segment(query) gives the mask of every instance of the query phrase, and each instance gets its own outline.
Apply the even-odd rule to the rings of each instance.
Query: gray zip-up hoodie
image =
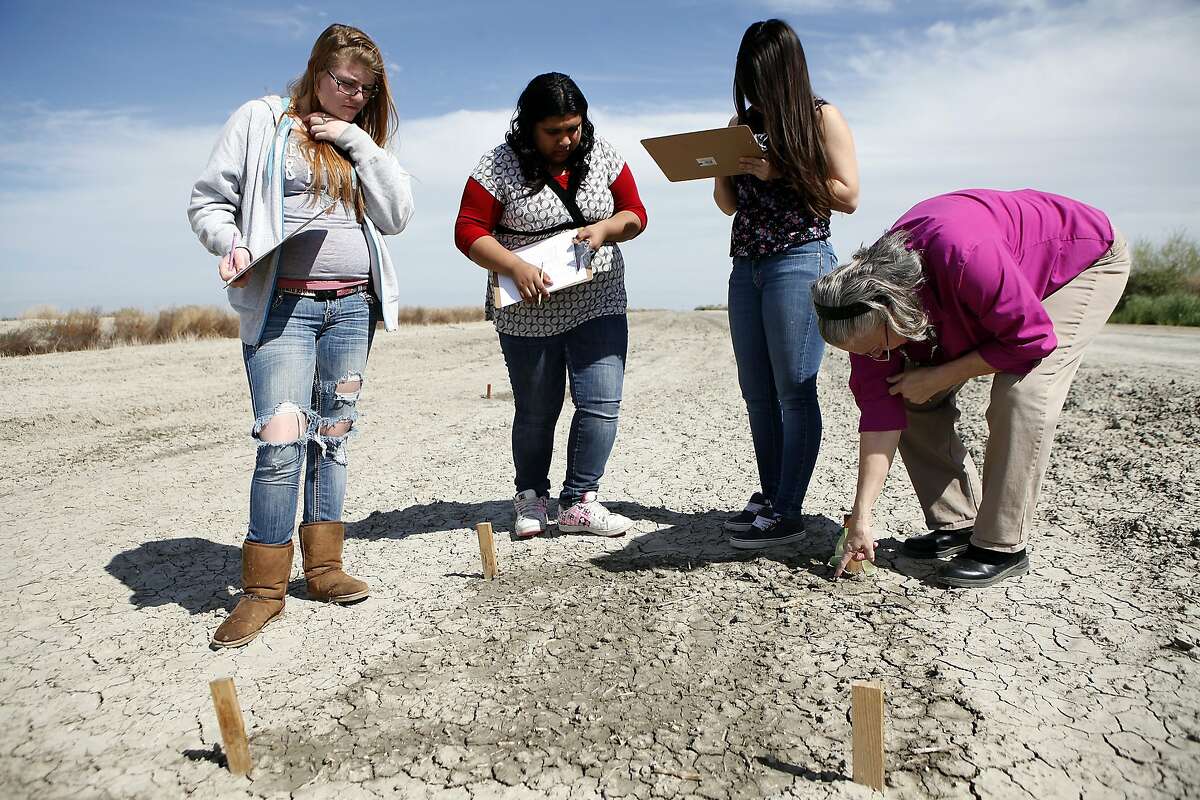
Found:
[[[229,253],[236,233],[240,234],[239,245],[247,247],[252,256],[267,251],[283,239],[283,152],[294,118],[285,115],[286,100],[273,95],[245,103],[228,119],[201,175],[193,187],[187,213],[192,227],[202,244],[217,257]],[[388,150],[381,148],[358,125],[350,125],[334,143],[349,156],[364,194],[366,215],[363,226],[371,256],[370,274],[373,292],[380,302],[386,330],[396,328],[399,304],[398,277],[380,234],[398,234],[406,227],[413,210],[410,177]],[[275,287],[278,256],[252,269],[245,287],[227,289],[230,304],[240,315],[240,339],[254,347],[260,340]]]

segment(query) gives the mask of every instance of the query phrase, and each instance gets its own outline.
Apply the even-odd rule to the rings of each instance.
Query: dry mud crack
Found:
[[[730,549],[719,523],[752,489],[753,460],[722,314],[634,313],[622,428],[603,492],[615,509],[639,520],[637,530],[619,541],[561,535],[519,544],[498,535],[501,577],[482,582],[472,524],[490,518],[505,528],[509,479],[507,382],[493,333],[482,324],[411,330],[377,339],[363,397],[363,428],[352,452],[347,564],[372,583],[373,598],[347,609],[310,603],[294,580],[287,613],[248,648],[214,655],[204,645],[233,600],[251,447],[245,438],[246,402],[236,344],[202,343],[5,360],[0,372],[35,386],[47,402],[4,412],[24,465],[0,492],[11,512],[3,645],[0,793],[7,797],[804,797],[868,797],[870,791],[849,782],[848,687],[854,679],[878,679],[887,691],[888,797],[1183,798],[1200,795],[1200,616],[1194,577],[1200,562],[1200,370],[1099,352],[1080,372],[1065,411],[1043,497],[1030,575],[981,592],[948,591],[932,584],[930,566],[903,559],[892,536],[883,541],[878,577],[830,583],[825,565],[853,480],[855,419],[842,356],[830,354],[823,369],[824,447],[807,503],[813,535],[803,544],[755,555]],[[206,681],[232,674],[247,716],[255,768],[250,780],[223,771]],[[895,535],[920,531],[920,516],[899,464],[881,503]],[[986,382],[967,388],[963,428],[976,454],[982,441]],[[115,420],[111,408],[138,409]]]

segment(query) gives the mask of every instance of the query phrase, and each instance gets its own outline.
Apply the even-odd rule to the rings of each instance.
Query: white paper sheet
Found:
[[[574,243],[576,230],[572,228],[542,241],[514,250],[524,261],[542,269],[553,283],[547,288],[552,292],[590,280],[591,276],[588,266],[593,255],[588,243]],[[523,301],[513,279],[505,275],[498,275],[495,305],[501,308]]]

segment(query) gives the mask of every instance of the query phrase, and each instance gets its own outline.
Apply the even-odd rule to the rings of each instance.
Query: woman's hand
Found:
[[[511,269],[511,276],[518,289],[523,300],[536,300],[540,302],[542,298],[549,298],[549,291],[547,287],[553,285],[552,279],[545,275],[541,269],[526,262],[522,261]]]
[[[334,142],[352,123],[346,122],[326,113],[315,112],[308,115],[304,118],[305,126],[310,137],[315,140]]]
[[[594,224],[578,229],[574,238],[575,243],[587,242],[593,252],[598,251],[603,244],[607,241],[607,233],[602,223],[594,223]]]
[[[739,167],[743,173],[750,174],[763,181],[769,181],[780,177],[781,173],[777,171],[767,158],[753,158],[743,157],[739,159]]]
[[[943,379],[940,371],[935,367],[916,367],[907,369],[902,373],[886,377],[890,384],[889,395],[900,395],[908,402],[914,405],[921,405],[925,403],[932,397],[949,386]]]
[[[859,517],[851,517],[847,526],[848,530],[843,557],[833,576],[835,579],[839,577],[851,561],[862,561],[866,560],[875,563],[875,546],[871,523]]]
[[[234,248],[230,253],[220,259],[218,266],[219,277],[223,282],[227,281],[250,263],[250,253],[246,248],[238,246]],[[238,288],[245,286],[249,279],[249,275],[247,274],[231,285]]]

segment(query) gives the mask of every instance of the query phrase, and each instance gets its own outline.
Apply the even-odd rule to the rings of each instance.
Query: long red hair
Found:
[[[288,86],[291,100],[289,113],[300,119],[319,109],[316,89],[318,80],[328,71],[348,62],[359,64],[373,73],[378,90],[365,105],[354,120],[380,147],[384,146],[398,122],[387,79],[385,62],[378,47],[370,37],[358,28],[342,24],[332,24],[321,33],[313,46],[305,72]],[[350,161],[331,142],[313,140],[297,127],[294,133],[301,138],[301,148],[312,167],[313,177],[311,191],[315,197],[324,192],[343,203],[347,209],[353,208],[359,221],[364,220],[365,208],[361,193],[355,189]]]

